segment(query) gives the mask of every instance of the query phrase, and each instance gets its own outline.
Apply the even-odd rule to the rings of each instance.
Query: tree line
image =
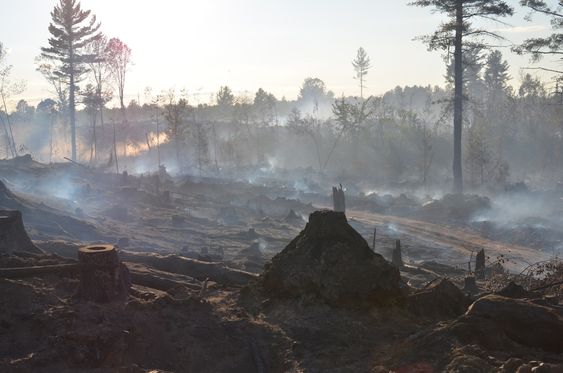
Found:
[[[100,32],[101,25],[90,11],[84,11],[76,0],[60,0],[51,14],[50,37],[38,60],[38,69],[51,84],[56,97],[40,102],[36,111],[49,122],[51,130],[51,148],[49,160],[52,160],[54,124],[58,121],[69,125],[72,160],[77,158],[76,105],[81,104],[81,123],[89,123],[78,135],[89,147],[89,162],[100,162],[99,152],[110,155],[109,161],[119,173],[118,154],[126,158],[128,149],[144,143],[149,150],[157,152],[160,167],[160,145],[170,142],[177,165],[193,162],[199,171],[220,169],[221,164],[261,164],[269,157],[282,157],[283,140],[304,145],[302,165],[313,165],[320,172],[339,167],[360,172],[375,172],[397,179],[414,168],[420,183],[427,184],[433,169],[443,171],[443,160],[452,159],[446,150],[447,144],[453,147],[452,182],[455,192],[461,192],[465,183],[473,187],[506,180],[515,159],[528,146],[538,152],[512,167],[519,170],[528,167],[550,168],[562,154],[560,88],[546,89],[545,84],[529,74],[523,74],[518,91],[509,86],[508,65],[493,43],[503,39],[500,35],[485,29],[473,27],[475,18],[497,19],[513,15],[514,8],[504,1],[456,0],[420,0],[412,2],[413,6],[430,7],[447,15],[447,20],[432,34],[420,38],[432,50],[443,50],[446,63],[446,87],[404,87],[379,97],[364,97],[368,73],[372,66],[367,52],[360,47],[352,64],[359,87],[359,97],[335,97],[319,78],[306,78],[295,101],[279,100],[261,88],[254,96],[235,95],[228,86],[221,87],[209,105],[191,105],[187,92],[145,92],[145,105],[124,102],[125,78],[131,63],[131,49],[117,38],[109,39]],[[551,6],[545,1],[523,0],[519,2],[533,13],[541,13],[552,18],[553,33],[542,38],[534,38],[512,48],[515,53],[529,54],[537,64],[547,55],[561,59],[561,4]],[[11,125],[32,109],[21,101],[16,111],[8,116],[6,106],[1,114],[6,157],[18,154]],[[18,85],[9,82],[9,69],[0,70],[2,81],[2,100],[18,92]],[[535,69],[548,70],[561,82],[563,71],[536,65]],[[115,96],[120,104],[118,110],[105,107]],[[186,152],[186,142],[192,142],[194,152]],[[111,126],[104,126],[106,116],[111,116]],[[0,61],[5,61],[5,55],[0,47]],[[409,92],[410,102],[405,102],[405,92]],[[337,164],[347,161],[352,167]]]

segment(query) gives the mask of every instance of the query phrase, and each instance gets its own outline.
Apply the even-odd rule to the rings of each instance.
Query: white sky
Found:
[[[441,16],[426,9],[407,6],[408,0],[186,0],[81,0],[82,6],[96,14],[107,36],[120,38],[132,48],[134,61],[126,85],[127,101],[139,95],[142,103],[144,88],[150,85],[154,92],[170,88],[187,89],[190,94],[199,94],[199,102],[209,102],[211,95],[222,85],[228,85],[237,93],[247,91],[252,94],[261,87],[280,97],[295,98],[303,79],[310,76],[321,78],[335,94],[359,94],[351,63],[359,46],[364,47],[371,58],[373,68],[368,75],[367,94],[380,94],[399,85],[443,85],[444,64],[439,52],[428,52],[421,42],[412,40],[416,36],[432,32],[440,22]],[[50,13],[57,0],[0,0],[0,39],[10,51],[9,63],[14,65],[13,78],[27,80],[27,90],[21,96],[33,103],[51,95],[48,86],[39,73],[35,72],[34,59],[47,44]],[[504,29],[503,34],[516,44],[527,37],[544,35],[551,31],[547,18],[534,16],[533,22],[524,21],[527,12],[519,7],[516,0],[509,0],[517,9],[516,16],[505,20],[510,25],[486,24],[490,29]],[[514,56],[507,48],[504,53],[512,67],[513,84],[517,84],[523,67],[529,66],[527,57]]]

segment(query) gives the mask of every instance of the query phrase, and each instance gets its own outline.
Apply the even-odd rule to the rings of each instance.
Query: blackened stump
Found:
[[[339,188],[335,187],[332,188],[333,194],[333,210],[336,212],[340,212],[345,213],[346,208],[345,205],[345,196],[344,191],[342,185],[340,185]]]
[[[485,276],[485,269],[486,265],[485,261],[486,261],[484,249],[481,249],[476,256],[475,269],[475,277],[478,279],[483,279]]]
[[[395,249],[393,249],[392,254],[392,263],[395,267],[399,268],[403,267],[402,253],[401,248],[401,242],[398,238],[395,243]]]
[[[475,277],[473,276],[469,276],[464,278],[464,286],[463,291],[470,294],[475,294],[479,292],[479,290],[477,286]]]
[[[21,212],[16,210],[0,210],[0,253],[9,254],[13,253],[15,251],[37,253],[43,252],[33,244],[26,231],[23,224],[23,221]]]

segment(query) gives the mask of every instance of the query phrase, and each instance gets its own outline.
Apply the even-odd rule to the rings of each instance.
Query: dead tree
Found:
[[[341,212],[345,213],[345,196],[343,188],[341,184],[338,188],[333,186],[332,190],[333,194],[333,210],[337,212]]]

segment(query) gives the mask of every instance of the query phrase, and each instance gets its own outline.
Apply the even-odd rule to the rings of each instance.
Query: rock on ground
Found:
[[[456,286],[450,281],[445,278],[435,282],[426,288],[419,291],[409,296],[407,302],[407,308],[415,315],[427,317],[435,317],[452,318],[462,315],[466,310],[470,303],[469,298]]]

